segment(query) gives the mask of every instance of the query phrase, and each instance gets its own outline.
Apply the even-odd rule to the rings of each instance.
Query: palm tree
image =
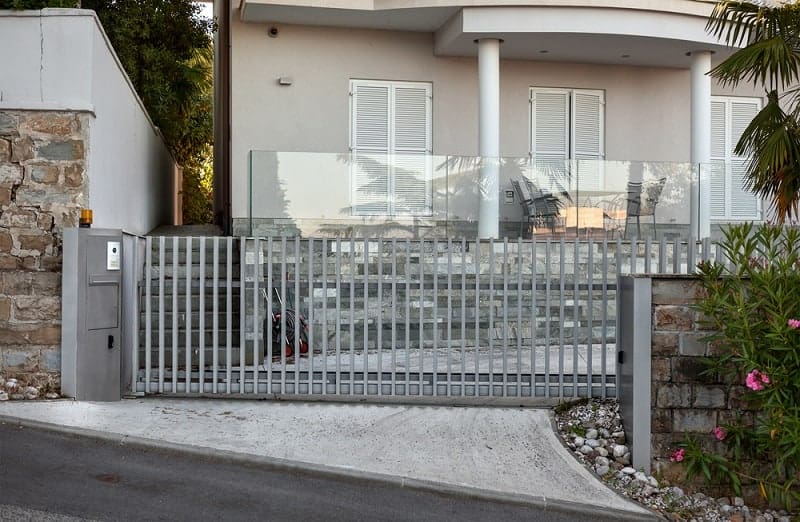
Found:
[[[785,3],[738,1],[720,1],[715,5],[706,29],[729,46],[742,47],[709,73],[723,85],[735,86],[742,81],[765,87],[767,103],[747,127],[735,147],[735,154],[752,158],[748,165],[746,188],[770,202],[780,223],[798,217],[798,204],[800,200],[800,86],[800,2],[795,0]]]

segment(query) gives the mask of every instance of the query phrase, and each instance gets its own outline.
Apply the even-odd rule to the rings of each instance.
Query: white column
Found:
[[[500,39],[479,39],[478,44],[479,95],[479,154],[482,159],[479,182],[479,228],[478,233],[480,238],[497,238],[499,234],[499,161],[499,57]]]
[[[711,51],[696,51],[691,54],[690,76],[691,80],[691,146],[690,159],[697,174],[696,180],[692,185],[690,206],[691,212],[691,229],[690,236],[695,236],[699,239],[710,236],[710,176],[709,167],[711,151],[711,78],[707,74],[711,68]]]

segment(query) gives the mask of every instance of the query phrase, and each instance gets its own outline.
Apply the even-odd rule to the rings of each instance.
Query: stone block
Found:
[[[679,409],[673,411],[673,432],[680,432],[710,433],[717,424],[717,412],[713,410],[689,409]]]
[[[45,234],[34,232],[20,232],[17,236],[20,246],[20,250],[25,251],[37,252],[41,254],[52,251],[54,240],[53,234]]]
[[[74,163],[64,167],[64,184],[71,187],[82,187],[84,180],[84,175],[85,169],[83,163]]]
[[[0,206],[10,205],[11,201],[11,187],[0,187]]]
[[[13,185],[21,183],[23,179],[23,170],[21,166],[9,163],[0,164],[0,184],[9,187]]]
[[[58,165],[46,164],[30,164],[25,167],[30,180],[37,183],[49,184],[53,184],[58,181],[59,173]]]
[[[79,207],[78,202],[81,193],[68,190],[57,190],[49,188],[31,187],[33,186],[23,185],[16,191],[16,201],[18,205],[27,206],[39,206],[45,208],[51,208],[58,205]]]
[[[21,209],[17,207],[12,207],[0,213],[0,227],[36,228],[36,215],[34,211]],[[0,238],[0,250],[3,250],[2,240]],[[9,247],[4,251],[10,251],[10,247]]]
[[[672,410],[657,408],[652,410],[651,423],[651,433],[669,433],[672,429]]]
[[[36,228],[43,231],[47,232],[51,232],[54,225],[54,219],[53,215],[47,212],[40,212],[36,217]]]
[[[651,373],[653,381],[659,381],[668,382],[672,380],[671,367],[671,360],[667,357],[653,357],[651,361]]]
[[[67,137],[71,135],[77,128],[78,123],[75,117],[70,114],[62,114],[48,112],[44,113],[35,113],[27,117],[24,121],[24,127],[31,131],[58,136]]]
[[[659,408],[688,408],[691,404],[691,385],[687,384],[663,384],[657,387],[656,406]]]
[[[0,112],[0,136],[14,136],[18,135],[18,122],[17,118],[13,115],[7,112]]]
[[[694,395],[692,403],[692,406],[696,408],[725,408],[727,402],[725,389],[718,386],[708,386],[696,385],[694,388]]]
[[[36,154],[39,158],[57,161],[67,161],[84,159],[84,144],[82,140],[55,140],[48,143],[40,145],[37,150]]]
[[[13,371],[34,372],[39,370],[39,356],[38,349],[32,349],[21,346],[6,346],[2,351],[2,366],[5,371]]]
[[[11,153],[11,162],[18,163],[34,158],[34,143],[32,139],[26,136],[27,137],[17,138],[12,142]]]
[[[11,142],[5,139],[0,139],[0,162],[6,162],[10,160],[11,154]]]
[[[32,256],[26,256],[22,258],[22,268],[26,270],[33,271],[38,271],[39,269],[38,257]]]
[[[743,386],[731,386],[728,397],[728,408],[736,410],[754,410],[755,408],[754,403],[747,399],[752,397],[752,392]]]
[[[32,276],[31,272],[21,271],[6,271],[0,275],[0,295],[14,296],[21,295],[30,295],[32,291],[32,286],[31,282]]]
[[[678,357],[673,359],[672,372],[673,381],[678,382],[682,382],[706,384],[711,384],[719,382],[716,375],[705,373],[708,367],[705,358],[695,357]]]
[[[0,322],[4,322],[10,319],[11,306],[12,300],[8,297],[0,297]]]
[[[34,296],[30,297],[22,296],[14,298],[13,317],[15,321],[48,321],[60,319],[61,315],[61,301],[60,297],[50,296]]]
[[[10,232],[6,229],[0,229],[0,252],[10,252],[13,246],[13,240]],[[5,216],[5,211],[0,218],[2,220]],[[4,226],[9,226],[7,225],[1,225]]]
[[[679,333],[661,332],[655,332],[652,334],[651,345],[651,353],[654,355],[678,355],[679,339]]]
[[[0,270],[5,271],[11,271],[20,269],[22,265],[21,261],[18,257],[10,255],[11,254],[0,253]],[[4,287],[0,286],[0,294],[4,293],[3,292],[3,288]]]
[[[26,324],[20,325],[0,327],[0,337],[9,345],[42,345],[47,346],[60,345],[61,337],[61,333],[60,326],[48,325],[43,326],[39,325]]]
[[[693,303],[696,299],[701,291],[701,287],[698,280],[694,279],[659,279],[655,278],[652,284],[652,305],[684,305]]]
[[[702,340],[708,334],[685,333],[681,333],[679,336],[679,354],[686,356],[706,356],[708,349],[708,341]]]
[[[61,372],[61,357],[60,359],[61,352],[60,348],[42,348],[40,356],[40,370],[48,372]]]
[[[62,268],[62,257],[59,255],[43,255],[39,260],[39,268],[42,270],[54,272],[60,272]]]
[[[693,328],[694,314],[692,310],[686,306],[662,305],[654,307],[654,319],[653,326],[654,330],[669,331],[691,331]]]
[[[37,272],[31,279],[31,285],[33,294],[37,295],[52,296],[61,296],[61,273]]]

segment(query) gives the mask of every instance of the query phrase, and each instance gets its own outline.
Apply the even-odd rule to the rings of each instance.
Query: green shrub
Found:
[[[36,10],[46,8],[80,8],[80,0],[0,0],[0,9],[27,10]]]
[[[800,230],[769,225],[757,227],[747,224],[733,227],[726,232],[721,246],[729,261],[727,267],[720,263],[703,263],[698,267],[704,294],[697,305],[708,328],[716,332],[709,337],[720,354],[707,371],[721,374],[729,382],[744,386],[743,401],[752,415],[738,415],[736,421],[714,428],[715,439],[725,442],[725,455],[716,455],[705,452],[697,442],[690,440],[683,445],[688,476],[702,473],[709,480],[727,480],[739,494],[742,480],[757,483],[762,495],[769,500],[787,505],[800,502],[800,393],[800,257]]]

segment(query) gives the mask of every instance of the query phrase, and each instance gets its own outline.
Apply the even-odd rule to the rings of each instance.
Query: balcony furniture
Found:
[[[605,221],[603,208],[591,206],[571,206],[565,208],[565,225],[567,229],[574,228],[577,234],[581,230],[585,231],[587,238],[591,234],[593,230],[604,230]]]
[[[627,187],[627,207],[626,212],[624,237],[628,238],[628,228],[631,219],[635,219],[637,232],[636,237],[641,237],[640,218],[650,216],[652,217],[653,227],[653,236],[656,237],[656,229],[655,208],[658,203],[666,181],[666,177],[664,177],[647,186],[644,200],[642,200],[642,182],[633,182],[629,181]]]
[[[526,178],[520,180],[511,180],[513,186],[522,206],[524,219],[521,223],[520,235],[525,238],[530,238],[537,227],[546,227],[554,234],[559,224],[559,217],[561,206],[560,199],[552,194],[545,194]],[[523,227],[527,228],[527,234],[524,233]]]

